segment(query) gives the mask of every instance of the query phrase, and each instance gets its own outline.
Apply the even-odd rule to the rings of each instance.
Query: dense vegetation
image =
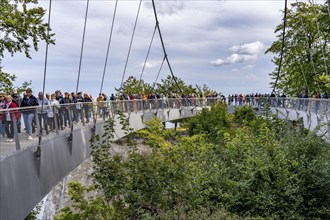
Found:
[[[272,79],[271,87],[274,87],[277,76],[278,76],[280,63],[282,64],[278,83],[275,90],[291,95],[296,95],[306,91],[311,95],[315,93],[330,92],[329,82],[330,82],[329,72],[330,62],[330,15],[330,11],[329,0],[316,2],[312,1],[299,1],[291,3],[287,10],[286,19],[274,29],[277,35],[277,39],[265,53],[275,53],[273,61],[277,68],[269,75]],[[282,44],[284,23],[285,21],[286,27],[284,35],[284,50],[282,55]],[[283,54],[283,60],[279,59]]]
[[[314,134],[275,118],[264,118],[255,116],[251,108],[237,109],[234,114],[228,115],[226,106],[220,103],[209,109],[205,109],[197,116],[184,123],[186,130],[176,132],[165,128],[157,118],[148,122],[148,128],[140,131],[136,134],[153,150],[148,154],[141,154],[133,142],[128,156],[109,154],[114,123],[110,118],[105,127],[106,132],[102,138],[97,136],[92,140],[93,152],[95,187],[102,192],[99,198],[84,196],[84,192],[92,190],[76,182],[70,184],[70,195],[74,203],[71,207],[64,208],[56,219],[218,219],[243,219],[247,218],[274,219],[325,219],[330,218],[330,148],[328,143]],[[129,124],[122,123],[125,130],[130,131]]]

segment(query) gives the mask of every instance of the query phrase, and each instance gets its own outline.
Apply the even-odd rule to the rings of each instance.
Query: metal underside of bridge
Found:
[[[76,127],[73,132],[72,144],[68,137],[71,132],[64,133],[53,138],[43,141],[41,145],[41,158],[37,159],[35,155],[37,145],[27,147],[11,155],[0,160],[0,219],[24,219],[28,214],[49,192],[52,188],[90,156],[90,148],[89,140],[92,135],[92,131],[93,123],[84,127]],[[130,126],[136,130],[142,129],[145,125],[144,122],[156,116],[165,122],[188,117],[196,114],[201,108],[185,107],[181,109],[160,109],[142,113],[143,112],[131,113],[129,116]],[[115,139],[119,139],[125,135],[119,123],[119,119],[115,117],[116,126],[115,129]],[[95,134],[103,134],[104,121],[97,121]]]
[[[37,147],[37,143],[29,146],[21,146],[21,149],[4,157],[0,153],[0,219],[24,219],[28,214],[49,192],[59,182],[90,156],[90,147],[89,140],[93,133],[92,131],[93,123],[89,123],[84,126],[75,127],[72,134],[72,143],[69,138],[70,131],[68,130],[44,140],[41,144],[41,155],[40,160],[36,158],[35,154]],[[285,120],[302,120],[303,126],[309,130],[313,130],[323,124],[323,126],[318,130],[318,134],[322,135],[329,139],[330,129],[329,123],[330,115],[328,111],[316,111],[306,108],[293,108],[288,105],[274,104],[270,109],[271,113]],[[129,119],[130,125],[135,131],[145,127],[145,122],[156,116],[164,122],[171,121],[192,116],[202,109],[202,107],[183,107],[181,108],[163,109],[126,113],[126,115]],[[117,115],[115,118],[115,139],[119,139],[125,135],[121,128]],[[98,120],[95,127],[95,133],[101,135],[104,133],[104,120]],[[229,112],[233,112],[234,106],[229,106]],[[261,110],[258,106],[256,110]],[[0,146],[3,150],[3,146]]]

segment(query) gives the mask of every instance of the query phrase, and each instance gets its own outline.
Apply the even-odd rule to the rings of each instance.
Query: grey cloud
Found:
[[[156,7],[157,13],[161,14],[162,15],[171,15],[175,14],[184,9],[184,3],[181,1],[172,1],[170,2],[166,1],[164,2],[160,1],[156,1],[155,5]],[[152,3],[148,2],[144,5],[148,8],[153,8]]]

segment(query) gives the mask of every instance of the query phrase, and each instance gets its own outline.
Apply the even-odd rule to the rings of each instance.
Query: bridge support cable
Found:
[[[165,46],[161,32],[159,25],[159,23],[156,9],[154,0],[152,0],[153,9],[156,22],[159,35],[161,43],[163,49],[164,55],[166,61],[171,74],[174,81],[177,86],[180,93],[185,96],[185,95],[182,90],[177,81],[176,77],[175,77],[171,66],[166,52]],[[190,99],[191,98],[186,97],[189,102],[195,106],[197,105]]]
[[[182,90],[177,81],[172,69],[168,58],[167,55],[164,43],[161,32],[159,25],[159,23],[156,9],[155,5],[154,0],[152,0],[153,9],[156,22],[159,35],[161,41],[162,49],[163,47],[164,56],[166,60],[168,66],[171,74],[174,80],[174,81],[178,88],[181,94],[183,94]]]
[[[284,12],[283,23],[282,40],[282,44],[281,48],[280,59],[279,63],[277,76],[276,78],[272,92],[272,94],[275,94],[275,92],[280,75],[281,71],[282,64],[283,60],[284,51],[285,43],[285,37],[287,21],[287,0],[285,0]]]
[[[314,11],[313,9],[315,18],[315,20],[318,34],[320,37],[325,37],[323,36],[322,36],[320,31],[319,24],[317,17],[317,14],[314,3],[314,0],[312,0],[312,4]],[[326,60],[324,49],[323,45],[322,47],[321,45],[321,49],[324,63],[326,75],[328,76],[328,70]],[[326,39],[324,38],[324,42],[325,40],[324,44],[326,45]],[[329,88],[330,86],[330,78],[329,80]]]
[[[107,49],[106,57],[104,67],[102,79],[100,90],[100,93],[102,93],[102,92],[104,81],[105,74],[107,66],[108,59],[110,46],[112,37],[113,30],[114,24],[115,19],[116,15],[118,0],[116,0],[114,9],[112,21],[111,28],[109,36],[109,39]]]
[[[77,80],[76,91],[76,95],[78,92],[80,77],[81,69],[82,59],[84,47],[85,35],[86,31],[86,27],[88,14],[89,4],[89,0],[87,0],[86,7],[85,18],[84,22],[84,26],[82,40],[81,50],[79,63],[78,72]]]
[[[153,42],[154,38],[157,28],[158,24],[156,23],[153,34],[151,40],[151,42],[150,42],[147,54],[145,60],[142,70],[139,81],[140,83],[145,69],[145,68],[150,52]]]
[[[164,64],[166,57],[165,59],[165,55],[163,59],[160,67],[157,75],[155,80],[153,84],[152,91],[154,91],[154,88],[158,80],[159,76]]]
[[[302,72],[305,84],[305,86],[309,92],[309,88],[305,73],[305,71],[303,69],[302,64],[300,59],[298,59],[298,61],[301,71]],[[294,49],[298,57],[299,57],[298,51],[297,50],[295,46]]]
[[[141,7],[142,0],[140,0],[138,9],[136,17],[134,26],[132,35],[130,43],[128,52],[125,64],[123,73],[121,82],[120,89],[122,88],[124,81],[126,71],[127,67],[130,54],[133,41],[135,33],[136,28],[139,15]]]
[[[320,86],[319,84],[318,75],[316,70],[314,61],[313,60],[313,51],[311,49],[311,45],[309,45],[309,37],[307,32],[308,32],[306,28],[306,26],[302,18],[303,17],[300,17],[300,21],[303,29],[304,30],[304,34],[306,41],[307,49],[312,66],[315,77],[319,92],[321,94]],[[298,2],[298,0],[295,1]]]
[[[76,94],[78,93],[80,77],[81,69],[82,60],[84,47],[85,37],[87,21],[89,5],[89,0],[87,0],[86,5],[85,17],[84,24],[82,40],[81,49],[80,57],[79,62],[78,72],[77,79],[76,90]],[[73,122],[72,120],[70,127],[70,133],[68,137],[70,143],[72,144],[73,138]],[[70,107],[70,111],[72,110]]]
[[[50,27],[51,13],[52,0],[50,0],[49,3],[48,21],[47,34],[46,48],[45,55],[44,67],[43,86],[43,96],[41,108],[41,114],[43,114],[44,107],[44,103],[45,99],[44,96],[45,92],[45,88],[47,72],[48,54],[49,41],[48,43]],[[40,159],[41,155],[41,146],[42,136],[41,134],[42,128],[40,128],[38,134],[38,145],[35,155],[37,159]]]

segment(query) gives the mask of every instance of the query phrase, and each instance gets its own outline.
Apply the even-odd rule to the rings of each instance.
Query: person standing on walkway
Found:
[[[47,136],[49,134],[48,125],[48,121],[47,112],[48,114],[50,104],[48,99],[44,97],[43,92],[39,92],[37,98],[39,107],[37,109],[37,113],[39,121],[40,130],[39,134],[42,135],[43,133],[43,125],[44,123],[44,128],[46,131]]]
[[[17,109],[15,110],[9,110],[17,108],[17,105],[12,101],[12,97],[13,96],[9,95],[7,97],[6,95],[6,100],[4,106],[4,107],[6,110],[4,119],[5,121],[5,129],[7,137],[7,142],[13,142],[14,134],[14,123],[15,121],[15,124],[19,117],[19,113]],[[15,118],[13,116],[14,114]]]
[[[0,138],[3,138],[5,135],[5,124],[4,119],[5,113],[4,111],[0,111]],[[3,110],[5,107],[5,95],[4,93],[0,93],[0,110]]]
[[[22,98],[18,93],[18,92],[17,88],[14,88],[11,97],[12,95],[12,101],[16,104],[18,108],[21,106]],[[21,114],[19,114],[19,120],[18,118],[17,123],[18,133],[21,133]]]
[[[55,94],[51,94],[51,99],[49,100],[50,105],[50,109],[47,114],[48,118],[48,124],[51,132],[56,128],[55,125],[55,118],[56,120],[57,125],[59,125],[59,111],[60,107],[61,107],[59,103],[56,99],[56,98]]]
[[[28,140],[32,140],[32,123],[35,113],[36,109],[32,107],[39,106],[37,98],[32,94],[32,89],[28,88],[26,91],[24,98],[22,100],[21,107],[25,107],[27,108],[22,110],[25,127],[26,127],[27,137]]]

